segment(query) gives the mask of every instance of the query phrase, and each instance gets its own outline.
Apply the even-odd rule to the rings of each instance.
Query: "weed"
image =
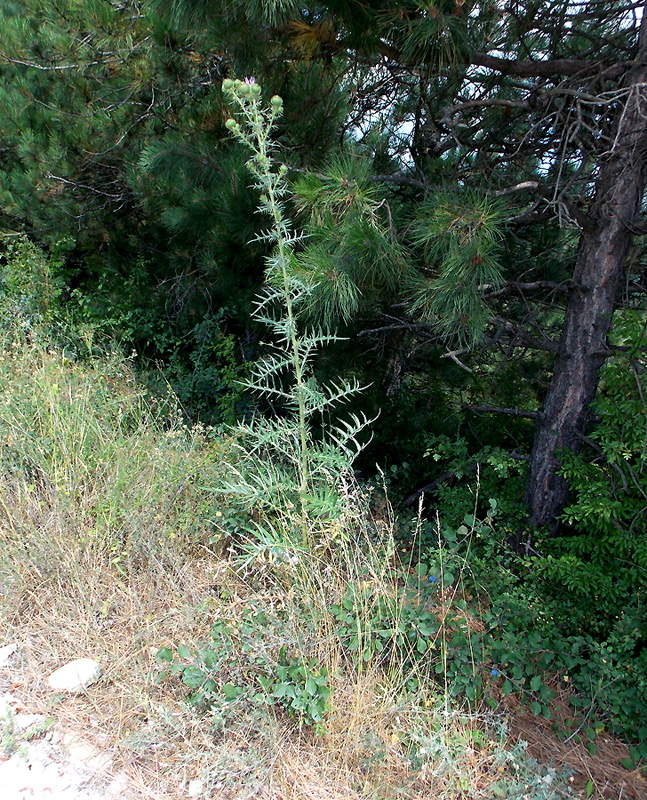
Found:
[[[293,251],[302,236],[293,233],[284,212],[284,199],[288,193],[286,165],[276,165],[272,157],[271,131],[283,108],[282,98],[274,96],[267,107],[262,105],[260,85],[251,78],[246,81],[224,80],[223,91],[237,109],[242,121],[227,120],[227,128],[253,155],[246,163],[260,192],[260,211],[270,218],[270,228],[257,237],[274,244],[274,251],[267,261],[264,289],[257,299],[253,317],[267,327],[274,339],[264,356],[255,364],[245,386],[281,408],[282,415],[258,420],[238,428],[241,445],[241,463],[225,489],[246,507],[259,509],[262,513],[255,537],[248,541],[248,549],[275,547],[293,542],[294,532],[299,530],[301,547],[312,547],[319,541],[319,531],[340,515],[343,498],[343,483],[361,446],[357,436],[371,423],[366,417],[354,415],[326,427],[322,441],[316,442],[313,436],[313,420],[343,404],[360,390],[357,382],[341,380],[328,386],[320,386],[313,373],[313,359],[319,347],[338,340],[335,334],[309,330],[300,324],[298,314],[314,287],[294,269]]]

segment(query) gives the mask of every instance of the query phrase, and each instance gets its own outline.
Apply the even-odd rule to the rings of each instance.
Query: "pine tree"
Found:
[[[89,236],[129,270],[138,260],[148,285],[173,288],[159,294],[154,339],[163,340],[163,313],[186,315],[182,335],[193,335],[188,316],[234,301],[239,320],[262,277],[265,244],[246,247],[258,198],[243,176],[243,155],[227,137],[220,83],[229,74],[252,75],[284,99],[285,113],[276,132],[295,180],[295,211],[311,237],[294,252],[302,277],[315,284],[307,311],[311,320],[349,322],[356,331],[382,335],[385,357],[375,371],[399,358],[399,375],[425,356],[431,374],[443,362],[478,373],[479,365],[518,355],[539,374],[556,358],[550,386],[540,379],[511,393],[523,397],[523,412],[537,424],[527,496],[534,524],[552,523],[565,502],[567,486],[559,474],[559,448],[580,449],[613,315],[619,299],[644,307],[640,250],[631,244],[642,231],[641,206],[644,187],[642,2],[543,0],[531,3],[442,0],[336,0],[332,2],[160,0],[120,6],[106,2],[4,3],[2,8],[4,166],[0,191],[7,228],[72,232],[78,243]],[[124,241],[132,242],[138,257],[123,255]],[[247,321],[239,325],[248,341],[255,339]],[[95,259],[93,268],[97,279],[106,266]]]

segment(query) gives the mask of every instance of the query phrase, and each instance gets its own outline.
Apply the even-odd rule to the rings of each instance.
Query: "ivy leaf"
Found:
[[[183,683],[189,688],[195,689],[202,685],[206,677],[203,671],[196,667],[190,666],[183,670],[182,679]]]
[[[228,684],[223,685],[222,690],[224,696],[227,701],[235,700],[243,691],[241,688],[236,686],[231,683],[226,683]]]
[[[173,653],[171,649],[167,647],[164,647],[159,649],[155,655],[156,660],[166,662],[171,662],[173,659]]]

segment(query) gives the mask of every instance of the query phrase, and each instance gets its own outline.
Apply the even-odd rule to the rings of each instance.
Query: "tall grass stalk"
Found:
[[[66,560],[71,567],[88,561],[113,566],[125,575],[150,561],[161,571],[172,570],[179,543],[208,541],[211,502],[197,486],[213,479],[218,460],[209,458],[205,431],[186,429],[172,399],[156,402],[137,384],[130,361],[115,353],[82,361],[49,345],[45,336],[34,336],[33,328],[26,332],[19,325],[0,340],[0,468],[0,534],[5,578],[13,575],[16,580],[32,567],[46,575],[54,575]],[[20,552],[31,555],[22,565]]]

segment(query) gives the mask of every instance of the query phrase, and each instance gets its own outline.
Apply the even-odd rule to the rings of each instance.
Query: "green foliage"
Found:
[[[318,733],[325,732],[325,716],[330,710],[329,698],[331,694],[327,668],[319,666],[314,658],[307,659],[298,652],[290,653],[286,645],[276,647],[265,644],[275,634],[280,631],[285,635],[284,625],[279,618],[253,606],[244,610],[236,625],[220,622],[213,627],[209,643],[196,650],[182,644],[175,648],[161,648],[156,655],[156,660],[166,667],[157,675],[157,682],[177,675],[189,691],[188,702],[207,710],[232,703],[248,702],[256,706],[278,706],[301,725],[313,726]]]
[[[444,337],[457,342],[459,347],[480,342],[492,314],[484,299],[484,291],[500,289],[504,282],[500,264],[502,229],[505,214],[503,206],[487,197],[472,193],[465,197],[433,196],[419,206],[415,242],[424,247],[427,270],[431,276],[423,281],[413,297],[412,310],[420,313],[422,317],[436,324]]]
[[[556,642],[537,630],[533,611],[529,609],[526,598],[517,606],[511,593],[501,598],[493,597],[490,607],[478,608],[468,602],[473,598],[468,589],[478,583],[474,570],[491,569],[491,561],[483,568],[484,557],[475,558],[474,551],[492,552],[493,521],[497,502],[490,500],[490,513],[481,521],[471,513],[457,529],[444,528],[435,547],[428,547],[423,559],[413,570],[401,570],[388,593],[367,581],[349,584],[341,601],[330,609],[337,622],[336,632],[346,652],[360,663],[372,663],[387,671],[397,666],[415,686],[422,680],[435,682],[438,692],[473,703],[485,700],[495,708],[500,697],[516,693],[529,702],[534,713],[550,718],[550,702],[556,694],[547,684],[548,676],[554,667]]]
[[[372,165],[367,153],[349,153],[333,160],[316,173],[309,173],[297,179],[294,186],[294,201],[298,212],[306,223],[308,235],[304,248],[297,256],[297,267],[312,286],[306,307],[309,317],[327,326],[340,320],[346,323],[360,310],[363,295],[369,293],[373,303],[378,295],[393,296],[400,284],[408,281],[411,270],[393,224],[390,208],[385,194],[371,178]]]
[[[563,472],[573,489],[575,499],[564,512],[564,521],[595,533],[588,543],[571,541],[570,549],[575,555],[582,546],[592,548],[590,554],[598,565],[613,555],[631,562],[643,570],[647,567],[647,548],[638,533],[645,528],[647,513],[646,445],[647,415],[644,345],[645,337],[645,320],[643,312],[628,312],[618,315],[612,333],[612,346],[619,349],[606,361],[602,371],[600,387],[592,409],[600,419],[591,433],[589,444],[592,450],[585,450],[579,457],[567,452],[563,456]],[[612,589],[606,581],[605,588]]]
[[[450,0],[441,2],[424,2],[417,5],[416,14],[403,14],[394,32],[396,39],[401,38],[403,59],[428,64],[439,70],[464,58],[469,48],[468,29],[460,6]]]
[[[455,662],[469,664],[467,649],[481,653],[482,661],[497,672],[487,679],[486,701],[494,705],[500,696],[515,693],[530,704],[532,712],[551,719],[556,677],[570,690],[572,707],[610,729],[643,745],[646,730],[642,720],[647,688],[647,662],[641,592],[627,587],[623,608],[606,599],[603,588],[589,586],[575,559],[536,554],[528,559],[513,555],[505,540],[518,531],[518,521],[506,517],[497,504],[497,526],[479,524],[473,513],[466,516],[463,527],[442,529],[443,567],[460,576],[466,595],[479,600],[480,608],[470,608],[483,628],[464,637],[459,631],[451,637]],[[544,551],[550,546],[565,548],[568,539],[534,541],[534,546]],[[448,662],[446,672],[455,681],[459,671]],[[454,488],[451,501],[455,506],[461,493]],[[613,570],[613,560],[607,560],[607,570]],[[434,564],[430,551],[425,561]]]
[[[569,450],[562,454],[562,474],[568,479],[573,498],[563,514],[564,530],[558,537],[538,536],[534,546],[541,556],[533,561],[531,575],[538,593],[554,617],[555,628],[567,641],[572,637],[585,637],[587,657],[572,679],[580,691],[592,701],[609,724],[636,738],[641,728],[641,709],[647,701],[647,627],[643,586],[647,570],[647,553],[643,534],[647,509],[646,452],[647,408],[645,404],[644,321],[642,313],[632,312],[617,316],[611,340],[618,349],[603,367],[600,388],[593,407],[598,419],[587,442],[578,455]]]
[[[10,756],[16,753],[24,756],[25,752],[23,745],[30,740],[41,737],[51,729],[55,721],[52,717],[44,718],[25,729],[17,724],[15,712],[11,706],[7,703],[3,714],[0,718],[0,753]]]
[[[407,665],[418,662],[430,649],[434,649],[439,629],[438,622],[433,612],[424,610],[425,604],[432,596],[434,587],[423,583],[416,587],[393,587],[393,593],[388,595],[377,592],[370,582],[349,584],[340,603],[332,605],[330,610],[337,622],[337,633],[344,648],[362,663],[376,661],[388,668],[390,662]]]
[[[17,317],[27,324],[50,323],[60,312],[60,301],[63,288],[63,280],[61,274],[62,259],[58,256],[49,256],[25,237],[19,237],[8,242],[0,259],[0,310],[6,326],[14,323]]]
[[[241,361],[236,336],[226,332],[225,308],[218,315],[208,313],[183,336],[176,338],[169,334],[167,342],[157,341],[156,346],[165,358],[163,372],[147,370],[147,382],[165,392],[169,384],[187,417],[193,420],[203,420],[213,425],[225,425],[232,426],[249,412],[251,404],[242,384],[249,370],[248,365]]]
[[[3,227],[15,230],[25,223],[49,242],[66,235],[80,241],[98,243],[105,230],[102,225],[106,213],[115,213],[114,225],[124,224],[123,207],[129,204],[122,167],[132,140],[120,132],[147,122],[141,114],[151,100],[146,62],[147,51],[134,7],[118,10],[113,3],[65,0],[55,4],[31,0],[20,4],[3,4],[0,46],[3,54],[2,73],[3,140],[4,144],[0,182]],[[80,195],[86,205],[79,214],[78,202]]]
[[[205,20],[211,21],[216,13],[212,0],[147,0],[146,5],[155,12],[162,12],[168,14],[177,24],[201,27]],[[246,0],[238,4],[237,11],[247,24],[259,25],[266,24],[277,25],[285,22],[286,18],[293,14],[298,5],[295,0]]]
[[[324,717],[331,708],[328,701],[331,693],[328,683],[328,668],[318,666],[315,659],[311,659],[307,662],[295,655],[288,657],[285,645],[280,652],[275,674],[267,678],[259,676],[259,682],[266,695],[266,700],[269,704],[282,706],[287,710],[289,715],[308,725],[315,725],[318,732],[324,733]]]
[[[489,512],[486,506],[482,508],[480,498],[495,498],[498,520],[504,534],[511,537],[524,528],[527,522],[526,510],[521,500],[527,475],[527,467],[525,462],[501,447],[489,445],[472,449],[467,439],[460,435],[450,437],[444,434],[424,436],[424,459],[434,464],[433,471],[427,467],[432,477],[438,470],[445,478],[425,494],[426,500],[437,511],[442,524],[449,529],[457,517],[473,515],[475,508],[487,516]],[[477,529],[474,538],[479,541],[478,555],[485,555],[484,547],[487,551],[487,558],[495,559],[495,551],[501,556],[499,539],[485,536]]]

